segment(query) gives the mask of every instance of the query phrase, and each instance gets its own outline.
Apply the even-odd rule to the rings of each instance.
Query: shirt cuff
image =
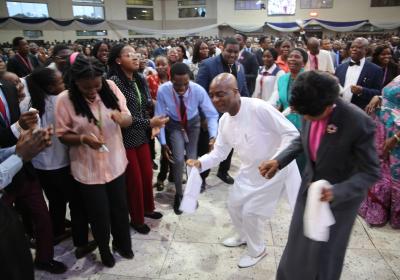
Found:
[[[11,183],[12,179],[16,174],[22,167],[23,163],[22,159],[18,156],[14,154],[1,163],[0,176],[0,189],[2,189]]]
[[[19,124],[18,122],[15,123],[10,126],[10,127],[13,134],[17,139],[19,139],[22,129]]]

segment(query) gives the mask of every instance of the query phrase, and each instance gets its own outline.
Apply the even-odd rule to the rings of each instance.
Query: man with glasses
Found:
[[[53,61],[48,67],[59,71],[64,74],[64,72],[66,69],[67,64],[67,60],[72,53],[73,52],[67,45],[63,44],[58,44],[54,46],[52,58]]]
[[[264,221],[271,216],[279,199],[284,191],[285,185],[289,201],[293,209],[296,199],[301,179],[296,163],[294,161],[281,171],[275,179],[268,180],[260,175],[258,167],[265,157],[273,156],[288,147],[293,139],[297,138],[299,134],[296,128],[282,114],[269,104],[257,98],[251,98],[241,97],[235,77],[228,73],[222,73],[212,80],[209,92],[211,100],[218,111],[223,114],[220,119],[217,137],[212,151],[197,160],[191,159],[187,161],[188,166],[197,167],[201,171],[207,170],[217,165],[227,157],[233,148],[237,151],[239,158],[242,163],[234,185],[229,191],[228,202],[228,209],[237,235],[223,241],[223,245],[229,247],[236,247],[247,244],[247,252],[239,259],[238,266],[242,268],[253,266],[267,254],[264,239]]]

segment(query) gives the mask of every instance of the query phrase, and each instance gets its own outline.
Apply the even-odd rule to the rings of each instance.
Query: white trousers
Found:
[[[283,192],[283,184],[279,182],[278,183],[268,186],[268,192],[264,193],[263,196],[262,214],[254,208],[254,204],[255,200],[249,199],[241,204],[233,203],[228,199],[228,210],[232,220],[234,227],[241,239],[247,243],[248,256],[257,257],[265,250],[265,233],[264,229],[266,220],[271,217],[275,210],[277,203]],[[237,185],[232,187],[238,187]]]

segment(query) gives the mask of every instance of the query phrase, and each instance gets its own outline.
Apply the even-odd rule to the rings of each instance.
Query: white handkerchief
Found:
[[[311,184],[309,188],[303,220],[304,224],[304,235],[309,238],[316,241],[320,241],[327,242],[329,239],[330,226],[335,224],[335,219],[333,215],[328,202],[324,202],[320,201],[322,189],[323,187],[328,188],[332,187],[328,181],[324,180],[320,180]]]
[[[291,115],[292,111],[290,107],[287,107],[282,113],[286,118],[290,113]]]
[[[195,168],[188,167],[188,172],[189,176],[187,182],[183,198],[180,205],[180,210],[186,213],[194,213],[197,207],[197,201],[200,194],[202,181],[199,170]]]

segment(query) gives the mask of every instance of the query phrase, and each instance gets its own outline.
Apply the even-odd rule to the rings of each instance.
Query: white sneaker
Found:
[[[238,237],[231,237],[229,238],[228,238],[223,241],[223,245],[227,247],[236,247],[247,244],[247,243]]]
[[[264,249],[264,251],[257,257],[252,257],[248,255],[245,255],[240,258],[238,265],[239,268],[245,268],[253,266],[256,264],[267,255],[266,249]]]

